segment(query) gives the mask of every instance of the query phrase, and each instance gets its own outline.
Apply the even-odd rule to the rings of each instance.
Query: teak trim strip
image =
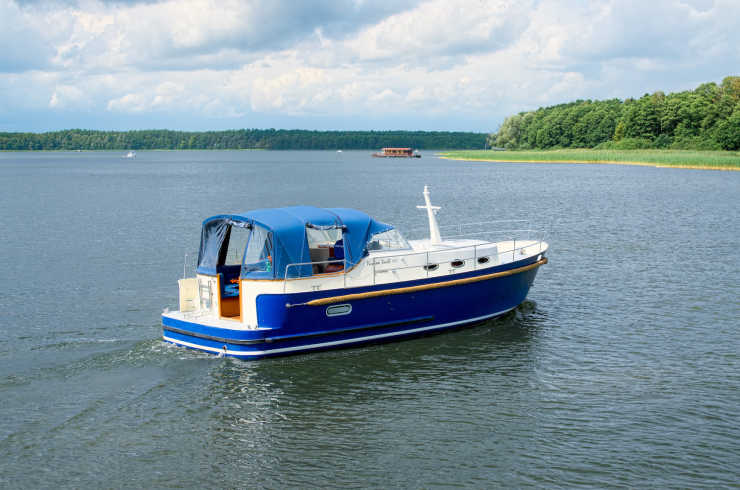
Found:
[[[349,301],[376,297],[390,295],[404,294],[433,289],[478,282],[511,275],[531,270],[547,263],[548,259],[544,256],[541,260],[526,266],[495,273],[437,283],[426,284],[386,290],[373,291],[323,298],[312,300],[302,304],[308,306],[319,306]],[[300,306],[297,304],[290,306]]]

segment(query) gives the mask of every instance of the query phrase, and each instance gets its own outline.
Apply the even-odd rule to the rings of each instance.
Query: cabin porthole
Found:
[[[485,264],[489,262],[489,257],[479,257],[477,260],[478,264]]]
[[[326,315],[330,317],[337,316],[346,315],[352,312],[352,304],[342,304],[340,305],[333,305],[326,308]]]
[[[423,266],[423,268],[427,271],[433,271],[439,268],[438,264],[428,264]]]
[[[458,268],[462,267],[465,263],[465,261],[461,259],[456,259],[451,262],[451,266],[454,268]]]

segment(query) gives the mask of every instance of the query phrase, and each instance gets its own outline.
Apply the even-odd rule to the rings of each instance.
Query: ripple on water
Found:
[[[739,174],[632,167],[465,163],[424,157],[421,161],[379,161],[362,152],[344,152],[340,162],[334,152],[152,152],[129,162],[103,152],[78,155],[7,154],[0,160],[0,229],[4,230],[0,301],[4,315],[0,327],[0,453],[0,486],[9,487],[316,487],[543,487],[732,487],[740,481],[738,331],[740,275],[737,194]],[[314,205],[356,207],[405,229],[423,226],[423,215],[410,214],[419,197],[409,190],[427,183],[442,206],[440,224],[524,215],[550,226],[550,263],[541,269],[527,301],[512,313],[473,328],[406,341],[247,363],[180,348],[161,342],[160,310],[177,303],[176,279],[182,275],[183,255],[196,249],[201,218],[220,212],[286,205],[285,197]]]

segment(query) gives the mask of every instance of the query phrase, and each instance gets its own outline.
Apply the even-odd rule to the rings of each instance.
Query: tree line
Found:
[[[487,134],[467,132],[383,131],[325,131],[258,129],[247,129],[220,131],[191,132],[164,130],[106,131],[71,129],[61,131],[38,133],[0,133],[0,150],[155,150],[268,149],[281,150],[374,149],[385,147],[410,147],[418,149],[484,149]]]
[[[510,149],[594,148],[628,149],[661,148],[707,150],[740,150],[740,76],[727,76],[720,85],[706,82],[693,90],[665,94],[660,91],[642,96],[638,99],[580,100],[521,113],[507,117],[496,133],[489,135],[489,146]]]

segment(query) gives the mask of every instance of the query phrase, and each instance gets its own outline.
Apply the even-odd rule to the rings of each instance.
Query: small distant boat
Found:
[[[179,310],[162,313],[163,340],[183,347],[244,359],[251,359],[398,339],[479,323],[510,311],[525,300],[539,267],[547,263],[548,245],[539,233],[520,229],[509,231],[498,229],[495,222],[454,225],[451,236],[443,237],[434,215],[441,208],[431,205],[429,190],[424,188],[425,205],[417,206],[427,212],[430,238],[407,241],[393,226],[377,221],[361,211],[345,208],[324,209],[307,206],[253,210],[245,213],[216,215],[203,221],[196,277],[180,279]]]
[[[341,148],[340,150],[337,150],[337,153],[342,153],[342,152]]]
[[[129,151],[125,156],[124,154],[123,158],[127,158],[132,159],[136,157],[136,152],[132,151]]]
[[[372,154],[373,157],[380,157],[403,158],[419,158],[422,156],[418,151],[408,147],[399,148],[393,147],[386,147],[388,148],[383,148],[378,152]]]

